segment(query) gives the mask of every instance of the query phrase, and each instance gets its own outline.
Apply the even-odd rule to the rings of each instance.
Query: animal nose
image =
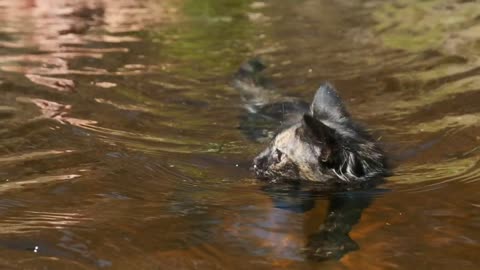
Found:
[[[253,162],[253,167],[254,171],[256,171],[263,170],[265,166],[267,158],[265,157],[259,156],[261,157],[256,157]]]

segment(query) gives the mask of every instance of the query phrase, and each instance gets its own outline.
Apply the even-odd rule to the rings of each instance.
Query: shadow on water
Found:
[[[307,236],[306,245],[301,252],[310,260],[320,261],[334,259],[338,260],[348,253],[360,249],[359,245],[352,239],[349,234],[352,229],[360,220],[363,212],[373,201],[377,197],[388,191],[384,189],[366,188],[362,190],[329,192],[322,191],[322,188],[316,189],[314,185],[286,184],[277,183],[273,184],[267,184],[260,188],[272,198],[273,207],[297,213],[305,213],[315,208],[316,201],[320,199],[328,201],[328,208],[323,222],[314,232],[310,232]],[[307,223],[303,226],[310,227]]]

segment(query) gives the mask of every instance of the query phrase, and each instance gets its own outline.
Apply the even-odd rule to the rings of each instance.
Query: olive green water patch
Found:
[[[458,139],[436,144],[425,155],[418,153],[409,164],[408,160],[395,169],[395,176],[390,178],[391,182],[408,184],[417,183],[428,183],[429,188],[435,189],[449,181],[476,182],[479,174],[478,146],[469,147],[469,142],[478,143],[476,135],[480,121],[479,111],[474,105],[480,89],[480,45],[480,5],[477,1],[429,0],[421,1],[407,0],[396,0],[392,1],[378,1],[370,6],[374,23],[372,29],[373,37],[377,39],[379,45],[387,49],[399,49],[416,58],[402,69],[394,70],[388,75],[393,83],[385,87],[391,94],[394,90],[398,98],[389,100],[389,105],[385,109],[389,119],[397,119],[406,122],[401,131],[393,130],[415,140],[428,133],[428,136],[458,136]],[[438,157],[439,153],[445,157],[442,161],[432,161],[431,157]],[[466,153],[458,157],[459,151]],[[468,140],[460,135],[468,136]]]
[[[394,1],[385,1],[374,9],[373,16],[376,23],[374,30],[386,46],[416,52],[422,51],[428,49],[439,49],[450,54],[459,54],[468,53],[464,48],[471,48],[480,37],[480,31],[478,31],[478,23],[480,12],[480,5],[475,1],[433,0],[420,1],[412,0],[398,0]]]
[[[164,57],[182,62],[178,68],[183,74],[198,78],[200,74],[222,73],[226,70],[234,70],[240,62],[245,60],[243,55],[255,47],[248,40],[254,41],[256,25],[249,19],[248,14],[251,9],[251,0],[218,1],[214,0],[202,1],[195,1],[187,0],[178,8],[182,15],[183,21],[170,28],[149,32],[148,38],[162,45],[162,50],[158,51]]]
[[[478,164],[480,160],[477,155],[469,158],[449,159],[442,162],[428,163],[414,165],[410,164],[402,166],[396,169],[396,174],[388,180],[397,183],[401,183],[408,184],[424,182],[431,182],[435,184],[439,184],[451,181],[461,181],[466,182],[477,181],[479,173]],[[478,152],[478,148],[473,150]]]
[[[424,106],[438,102],[442,101],[456,94],[467,92],[476,91],[480,91],[480,78],[476,77],[471,77],[444,85],[430,92],[422,92],[422,88],[415,89],[421,93],[423,93],[412,99],[404,100],[400,100],[394,103],[392,107],[396,114],[409,114],[413,113],[418,109]]]
[[[475,114],[469,114],[454,116],[446,116],[440,119],[428,122],[424,122],[409,128],[407,132],[415,134],[419,131],[424,132],[432,132],[430,133],[438,132],[444,129],[449,128],[454,128],[459,129],[463,127],[476,126],[480,126],[480,113]]]
[[[480,6],[477,1],[431,0],[418,1],[412,0],[396,0],[377,2],[371,8],[374,21],[373,30],[381,45],[388,48],[399,49],[418,56],[411,68],[390,75],[402,84],[402,90],[409,90],[408,98],[400,99],[391,106],[391,113],[398,115],[407,115],[413,113],[422,107],[452,98],[456,94],[480,90],[479,70],[480,60],[478,50],[480,42]],[[412,94],[416,96],[412,98]]]

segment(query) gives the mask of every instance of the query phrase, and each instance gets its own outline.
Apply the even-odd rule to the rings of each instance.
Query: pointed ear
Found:
[[[310,107],[310,112],[316,119],[321,120],[327,120],[333,122],[341,123],[349,120],[349,115],[345,108],[342,101],[334,87],[328,83],[323,84],[317,91]]]
[[[310,131],[313,136],[314,140],[322,145],[321,149],[321,153],[319,159],[323,162],[329,161],[332,154],[332,152],[335,147],[335,131],[311,115],[309,114],[304,114],[303,119],[304,124],[306,128]]]

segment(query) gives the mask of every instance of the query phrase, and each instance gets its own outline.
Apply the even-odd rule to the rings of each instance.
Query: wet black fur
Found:
[[[253,140],[261,141],[266,139],[271,141],[267,149],[257,156],[254,161],[254,170],[258,178],[274,181],[280,180],[295,181],[309,180],[321,183],[354,185],[361,182],[387,175],[388,171],[385,156],[375,140],[350,117],[336,90],[328,83],[322,85],[316,93],[311,105],[297,99],[281,96],[260,73],[266,66],[258,60],[251,60],[243,65],[237,73],[233,85],[242,93],[248,112],[246,123],[252,126],[240,125]],[[279,149],[272,131],[275,124],[282,127],[276,134],[284,132],[293,132],[295,137],[286,136],[305,145],[308,150],[298,154],[297,149],[290,149],[289,143],[284,143],[283,151],[295,153],[296,156],[301,155],[300,162],[294,163],[290,160],[284,161],[285,165],[281,167],[274,165],[279,163],[283,153]],[[299,167],[313,171],[311,176],[306,177],[299,172]],[[255,125],[260,122],[265,125]]]

